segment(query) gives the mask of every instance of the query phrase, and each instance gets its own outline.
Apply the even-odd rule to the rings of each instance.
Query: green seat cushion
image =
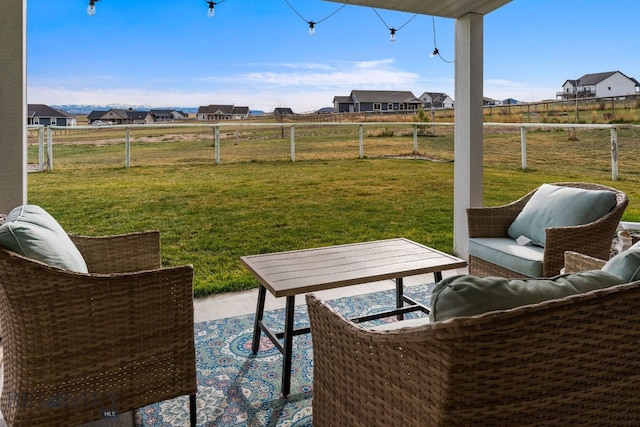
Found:
[[[66,233],[56,220],[41,207],[33,205],[25,205],[13,209],[7,216],[6,220],[0,227],[0,246],[24,256],[44,263],[48,265],[86,274],[88,270],[82,255]]]
[[[616,275],[622,277],[625,281],[630,282],[640,280],[640,241],[626,250],[621,252],[610,259],[606,263],[602,268],[602,270]]]
[[[470,238],[468,250],[470,255],[528,277],[542,277],[544,252],[544,248],[533,245],[518,245],[515,240],[508,238]]]
[[[592,222],[604,216],[616,205],[616,195],[613,191],[601,190],[591,190],[572,187],[559,186],[548,184],[543,184],[537,189],[508,229],[509,236],[516,240],[523,235],[535,243],[544,246],[546,239],[546,229],[550,227],[564,227],[582,225]]]
[[[608,272],[600,270],[593,270],[584,272],[561,275],[546,279],[541,278],[529,279],[511,279],[495,277],[488,277],[482,278],[469,275],[462,275],[450,277],[439,282],[434,289],[431,299],[431,309],[430,318],[431,322],[446,320],[453,317],[477,315],[492,311],[509,309],[530,304],[536,304],[547,300],[558,299],[568,296],[625,283],[624,279]]]

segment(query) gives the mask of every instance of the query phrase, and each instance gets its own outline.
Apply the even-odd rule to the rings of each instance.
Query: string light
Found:
[[[386,27],[390,32],[390,40],[391,42],[395,42],[396,38],[396,32],[400,30],[405,26],[411,22],[418,14],[414,14],[410,19],[403,24],[403,25],[396,29],[396,28],[389,27],[382,17],[375,8],[371,8],[376,14],[381,21]]]
[[[96,12],[95,3],[101,0],[89,0],[89,4],[87,10],[87,14],[90,16],[94,16]]]
[[[305,22],[309,25],[309,35],[314,37],[315,33],[315,26],[329,18],[342,9],[347,5],[346,3],[339,7],[327,16],[319,21],[313,21],[305,19],[291,4],[288,0],[284,0],[291,10],[295,13]]]
[[[222,0],[218,2],[217,2],[206,0],[205,1],[208,5],[208,10],[207,15],[209,18],[213,18],[215,15],[215,5],[219,4],[224,2],[226,0]]]
[[[434,45],[434,49],[430,56],[432,58],[437,56],[443,61],[447,63],[453,63],[456,61],[452,60],[450,61],[445,59],[441,56],[436,44],[436,33],[435,22],[435,18],[436,17],[432,16],[433,34]]]

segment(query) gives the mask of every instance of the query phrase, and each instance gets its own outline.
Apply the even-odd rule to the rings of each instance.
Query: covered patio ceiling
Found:
[[[483,15],[487,14],[510,2],[512,0],[325,0],[341,3],[407,12],[444,17],[458,19],[470,13]]]

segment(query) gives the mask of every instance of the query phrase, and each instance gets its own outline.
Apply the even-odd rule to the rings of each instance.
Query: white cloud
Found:
[[[109,87],[116,84],[113,80],[106,83],[100,80],[91,80],[94,88],[86,87],[88,81],[82,80],[83,88],[70,81],[63,86],[52,87],[38,82],[29,82],[28,99],[30,103],[61,104],[115,104],[194,107],[211,104],[225,104],[246,105],[253,109],[271,110],[278,106],[290,107],[298,113],[332,105],[333,97],[337,95],[348,95],[352,89],[391,90],[427,90],[420,75],[394,67],[394,59],[377,60],[336,62],[331,64],[309,63],[291,63],[252,65],[267,71],[232,74],[225,76],[213,76],[190,81],[188,89],[178,87],[179,82],[168,81],[163,85],[166,89],[144,89],[149,81],[131,81],[131,87]]]
[[[248,84],[257,86],[272,85],[283,88],[290,87],[294,88],[306,86],[311,90],[319,88],[332,88],[336,90],[345,90],[345,88],[355,88],[370,87],[374,89],[382,89],[412,86],[419,80],[420,76],[416,73],[404,71],[392,66],[393,59],[352,62],[341,62],[334,64],[292,63],[270,64],[260,67],[266,71],[243,73],[235,75],[207,77],[201,80],[211,83],[218,83],[244,85]]]
[[[555,92],[559,89],[537,85],[527,82],[520,82],[502,79],[488,79],[484,81],[484,94],[488,97],[500,100],[510,98],[525,102],[533,102],[548,99],[555,99]]]

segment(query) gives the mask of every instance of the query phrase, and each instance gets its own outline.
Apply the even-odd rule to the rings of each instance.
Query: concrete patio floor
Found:
[[[218,319],[255,313],[258,289],[244,291],[221,294],[194,300],[194,322],[198,323]],[[315,293],[321,298],[327,300],[350,296],[366,294],[394,288],[395,282],[391,280],[339,288]],[[135,427],[132,413],[125,413],[116,418],[102,420],[82,425],[81,427]],[[433,282],[433,274],[428,274],[404,278],[405,287]],[[284,309],[286,298],[275,298],[267,291],[265,310]],[[454,275],[467,273],[467,268],[442,272],[444,278]],[[296,305],[305,304],[304,294],[296,298]],[[8,427],[5,421],[0,413],[0,427]],[[0,385],[3,378],[0,370]]]

